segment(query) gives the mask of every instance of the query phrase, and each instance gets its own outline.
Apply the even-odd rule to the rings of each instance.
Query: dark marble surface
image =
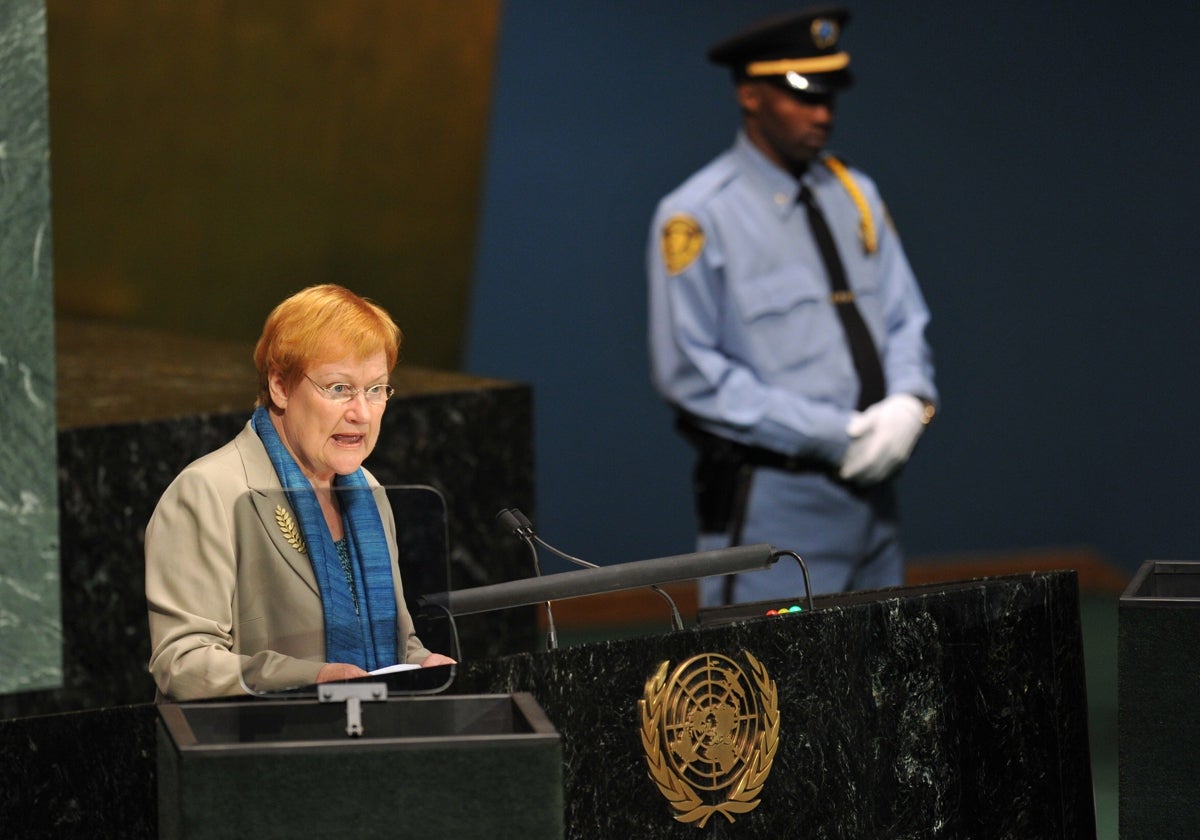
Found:
[[[114,425],[252,410],[256,393],[256,373],[252,361],[253,344],[229,340],[177,334],[98,321],[62,318],[56,322],[54,334],[58,383],[57,416],[59,429]],[[466,374],[411,366],[400,363],[391,378],[398,400],[510,387],[516,383]]]
[[[452,691],[465,694],[531,691],[563,739],[565,821],[570,838],[750,837],[1042,839],[1095,837],[1076,575],[1064,571],[876,594],[874,599],[829,602],[812,613],[694,629],[656,636],[464,663]],[[638,701],[657,666],[710,651],[736,657],[744,650],[758,657],[779,689],[779,749],[757,808],[729,823],[718,815],[701,831],[679,822],[648,776],[639,735]],[[0,824],[18,824],[28,836],[91,837],[75,819],[52,831],[50,814],[87,813],[112,836],[151,837],[155,770],[145,754],[153,740],[155,707],[147,704],[127,709],[83,712],[55,717],[0,721]],[[61,781],[87,779],[79,790]],[[36,814],[25,806],[37,796]]]
[[[0,722],[0,834],[23,840],[81,838],[157,838],[157,805],[155,709],[150,703]]]
[[[0,695],[0,719],[152,700],[155,687],[146,671],[149,649],[143,585],[143,530],[162,491],[187,463],[229,441],[249,418],[250,407],[175,416],[171,411],[200,404],[251,406],[254,396],[253,371],[239,351],[224,344],[101,327],[68,325],[60,333],[60,369],[72,370],[58,396],[64,404],[77,399],[58,434],[63,620],[63,687]],[[447,505],[451,583],[456,589],[529,576],[524,548],[495,527],[495,512],[505,506],[533,509],[532,397],[529,386],[467,376],[401,368],[396,378],[398,393],[385,414],[379,442],[367,465],[384,484],[428,484],[442,493]],[[530,607],[459,624],[464,655],[479,657],[534,649],[536,645],[536,612]],[[153,419],[123,421],[138,391],[145,396],[142,412]],[[99,387],[85,388],[89,368],[98,376],[107,363],[112,366]],[[153,375],[145,380],[133,363],[141,356]],[[198,403],[183,398],[194,386],[202,392]],[[112,421],[88,425],[81,420],[86,416]],[[248,371],[249,381],[230,370]]]
[[[661,660],[675,664],[701,652],[715,652],[735,657],[744,649],[760,660],[778,686],[782,733],[778,752],[759,807],[730,824],[718,816],[704,829],[707,837],[891,838],[1095,838],[1077,584],[1073,572],[992,580],[924,594],[831,606],[785,619],[767,619],[463,665],[455,683],[456,692],[531,690],[563,737],[568,837],[695,838],[697,828],[679,822],[648,776],[639,736],[638,698]]]

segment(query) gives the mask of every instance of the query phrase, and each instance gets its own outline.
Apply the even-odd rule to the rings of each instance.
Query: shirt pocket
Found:
[[[760,372],[789,370],[812,364],[827,356],[842,338],[831,301],[827,278],[802,265],[792,265],[737,284],[733,290],[741,327],[752,356],[748,361]]]

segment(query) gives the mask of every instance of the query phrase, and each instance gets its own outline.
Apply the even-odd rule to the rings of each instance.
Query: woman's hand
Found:
[[[422,668],[443,665],[456,664],[456,660],[441,654],[433,653],[419,664]]]
[[[369,676],[368,672],[357,666],[349,663],[325,663],[318,674],[317,683],[321,683],[346,680],[360,677]]]

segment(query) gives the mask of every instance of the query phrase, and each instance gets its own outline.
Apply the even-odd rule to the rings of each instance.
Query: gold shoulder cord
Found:
[[[858,209],[860,217],[860,225],[859,234],[866,254],[874,254],[878,249],[878,241],[877,230],[868,205],[861,189],[851,175],[847,167],[839,160],[831,155],[825,155],[822,160],[838,180],[847,192]]]

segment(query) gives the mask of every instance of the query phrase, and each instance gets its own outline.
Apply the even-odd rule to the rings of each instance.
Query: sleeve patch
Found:
[[[703,250],[705,242],[704,232],[695,218],[686,214],[676,214],[667,220],[662,227],[661,245],[664,262],[669,274],[676,275],[691,265]]]

